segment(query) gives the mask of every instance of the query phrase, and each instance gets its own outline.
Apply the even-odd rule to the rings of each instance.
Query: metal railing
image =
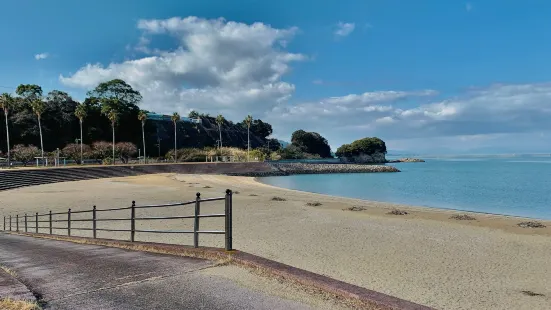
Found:
[[[83,210],[73,211],[69,208],[67,212],[46,213],[42,214],[36,213],[30,216],[26,214],[4,217],[4,231],[12,231],[12,223],[15,231],[20,232],[20,223],[24,228],[25,232],[43,233],[45,228],[53,236],[53,230],[66,230],[68,236],[71,236],[71,231],[75,230],[88,231],[92,231],[93,238],[97,238],[97,231],[120,232],[130,232],[130,242],[135,242],[135,233],[160,233],[193,234],[193,246],[197,248],[199,245],[199,234],[225,234],[225,249],[229,251],[232,250],[232,190],[226,189],[225,196],[220,197],[201,199],[201,194],[197,192],[195,200],[177,203],[154,205],[145,205],[139,206],[133,201],[131,207],[125,207],[105,209],[97,209],[95,205],[91,210]],[[173,220],[175,219],[193,219],[193,230],[149,230],[136,228],[136,221],[167,220]],[[194,215],[174,216],[144,217],[136,216],[136,210],[152,208],[163,208],[181,206],[189,206],[194,205]],[[225,218],[224,230],[200,230],[200,218],[221,218]],[[224,213],[212,214],[201,214],[201,203],[220,201],[225,201]],[[130,221],[130,229],[97,228],[97,222]],[[98,218],[97,213],[104,212],[122,211],[123,210],[130,210],[130,218]],[[91,218],[81,219],[71,219],[71,215],[82,213],[91,213]],[[72,227],[71,224],[75,222],[92,222],[92,227]],[[57,217],[61,215],[66,215],[66,219],[53,219],[53,215]],[[65,227],[54,226],[54,223],[66,223]],[[48,223],[48,226],[40,226],[40,223]]]

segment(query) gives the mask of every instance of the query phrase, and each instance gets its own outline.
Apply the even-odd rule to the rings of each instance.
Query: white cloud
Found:
[[[306,102],[284,107],[279,106],[274,109],[272,123],[286,130],[285,136],[297,128],[307,128],[318,131],[336,146],[351,140],[366,136],[379,136],[389,140],[412,139],[426,139],[430,137],[462,137],[461,140],[453,139],[462,143],[473,143],[475,137],[490,135],[500,135],[547,132],[551,130],[551,82],[537,84],[495,85],[485,88],[469,91],[458,97],[441,100],[434,100],[435,91],[430,90],[420,91],[376,91],[323,99],[316,102]]]
[[[336,31],[335,29],[334,34],[337,36],[344,37],[349,35],[353,32],[355,28],[355,24],[353,23],[347,23],[339,22],[336,26]]]
[[[443,145],[456,145],[464,147],[487,143],[510,143],[513,138],[526,137],[533,133],[541,139],[551,140],[551,83],[500,85],[471,89],[456,97],[446,98],[434,90],[398,90],[372,91],[298,102],[290,99],[295,91],[295,85],[284,80],[293,63],[309,59],[303,54],[290,52],[286,46],[297,32],[296,28],[278,29],[262,23],[248,24],[226,21],[222,19],[208,20],[194,17],[161,20],[142,20],[137,25],[144,33],[138,44],[146,56],[123,62],[106,64],[89,64],[79,69],[73,74],[59,76],[64,85],[90,90],[101,82],[121,77],[141,92],[144,98],[142,108],[161,113],[178,112],[185,115],[191,109],[212,114],[222,113],[229,119],[238,121],[249,113],[274,125],[274,137],[288,140],[293,130],[300,129],[318,132],[328,139],[333,147],[367,136],[378,136],[399,146],[409,145],[418,146],[434,141]],[[178,40],[178,47],[172,50],[159,50],[150,45],[153,37],[166,34]],[[315,80],[315,84],[327,85],[335,82]]]
[[[45,59],[49,57],[49,54],[47,53],[39,53],[41,54],[37,54],[33,57],[37,60],[40,60]]]
[[[208,20],[196,17],[176,18],[162,20],[140,20],[137,27],[144,32],[137,48],[150,56],[123,62],[105,65],[99,64],[88,64],[69,76],[60,75],[60,81],[67,86],[91,89],[101,82],[116,78],[122,78],[141,92],[144,99],[142,104],[143,108],[163,113],[179,112],[185,114],[192,109],[213,114],[223,113],[230,119],[238,119],[249,113],[258,115],[287,99],[293,94],[295,86],[281,79],[290,71],[291,62],[306,60],[306,55],[285,51],[286,43],[292,39],[297,30],[296,28],[278,29],[262,23],[247,24],[228,21],[221,19]],[[168,35],[178,39],[179,47],[170,51],[153,49],[149,47],[151,36]]]

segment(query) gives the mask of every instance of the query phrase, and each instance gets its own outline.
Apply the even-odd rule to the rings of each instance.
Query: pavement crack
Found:
[[[182,275],[200,271],[214,267],[218,267],[216,264],[190,270],[174,274],[170,274],[151,277],[144,279],[136,281],[132,281],[110,286],[101,287],[96,289],[78,292],[73,294],[66,295],[58,298],[47,300],[49,302],[57,301],[69,298],[98,292],[108,290],[134,285],[147,282],[174,277],[180,276]],[[142,275],[153,273],[154,272],[146,273],[135,275],[126,277],[118,278],[119,279],[129,278]]]

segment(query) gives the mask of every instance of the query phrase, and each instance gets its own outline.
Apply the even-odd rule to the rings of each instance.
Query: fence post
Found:
[[[37,233],[39,232],[38,219],[38,212],[36,212],[35,215],[35,225],[36,229],[35,227],[35,232]]]
[[[19,232],[19,218],[17,213],[16,218],[16,232]]]
[[[199,229],[199,225],[200,205],[200,195],[201,195],[198,191],[196,194],[195,210],[194,219],[194,246],[196,249],[199,245],[199,232],[198,234]]]
[[[25,212],[24,219],[25,231],[27,234],[28,230],[27,219],[27,215]]]
[[[50,209],[49,214],[49,233],[50,235],[53,234],[52,219],[52,212]]]
[[[134,242],[135,240],[135,201],[132,201],[131,212],[131,242]]]
[[[68,212],[68,220],[67,218],[68,222],[67,224],[68,236],[72,235],[71,234],[71,210],[69,207]]]
[[[226,190],[225,203],[225,242],[225,248],[228,252],[232,250],[232,196],[232,191],[229,189]]]
[[[9,217],[9,230],[12,231],[12,224],[11,226],[12,222],[11,215]]]
[[[95,239],[97,235],[96,234],[96,207],[94,204],[92,212],[92,218],[93,216],[92,220],[93,228],[92,226],[93,232],[93,238]]]
[[[6,218],[4,215],[3,220],[4,220],[3,225],[3,230],[6,231]]]

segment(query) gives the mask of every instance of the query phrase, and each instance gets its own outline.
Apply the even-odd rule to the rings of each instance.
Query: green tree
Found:
[[[376,137],[367,137],[355,141],[350,144],[345,144],[338,148],[335,154],[339,158],[356,156],[364,154],[367,155],[372,155],[376,153],[380,153],[385,154],[387,153],[386,145],[384,141]]]
[[[74,113],[77,118],[79,119],[80,129],[80,164],[83,164],[83,121],[85,117],[86,119],[87,113],[87,108],[85,104],[81,103],[77,105],[77,106]]]
[[[191,118],[195,119],[200,118],[200,114],[197,112],[193,110],[189,112],[188,117]]]
[[[304,152],[311,154],[316,154],[323,158],[331,158],[331,150],[327,140],[318,133],[314,132],[307,132],[303,130],[296,130],[292,135],[291,139],[291,143],[295,146],[299,148]]]
[[[177,162],[177,122],[180,121],[181,118],[179,114],[180,113],[174,112],[172,116],[171,115],[171,119],[174,125],[174,162]]]
[[[143,152],[144,164],[146,161],[146,153],[145,134],[145,125],[147,118],[147,112],[141,109],[138,115],[138,119],[140,120],[142,127],[142,132],[143,148]]]
[[[273,133],[273,131],[272,126],[268,123],[266,123],[259,119],[252,121],[250,128],[251,132],[258,137],[264,140]]]
[[[223,116],[222,115],[218,115],[216,118],[216,124],[218,125],[219,131],[219,144],[221,149],[222,147],[222,142],[221,127],[224,123],[225,120]]]
[[[7,93],[3,93],[0,97],[0,107],[3,109],[5,118],[7,149],[7,163],[9,168],[10,166],[10,162],[11,158],[10,153],[10,137],[9,133],[8,116],[10,110],[13,106],[14,105],[14,101],[13,97],[9,94]]]
[[[43,161],[44,159],[44,148],[42,130],[41,121],[42,115],[45,109],[45,104],[41,97],[30,102],[30,105],[33,111],[36,115],[38,120],[39,133],[40,137],[41,151],[41,155]]]
[[[116,123],[118,119],[118,113],[116,109],[112,106],[108,104],[106,104],[102,106],[102,113],[108,118],[111,123],[112,131],[112,163],[114,166],[115,162],[115,129]]]
[[[253,119],[251,115],[248,115],[243,121],[247,128],[247,161],[250,161],[250,127],[252,123]]]

